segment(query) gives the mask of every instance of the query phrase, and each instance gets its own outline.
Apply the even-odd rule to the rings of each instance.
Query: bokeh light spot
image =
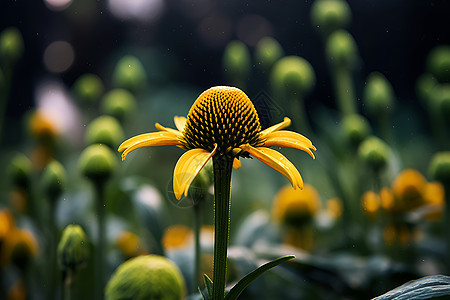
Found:
[[[69,69],[74,61],[74,51],[72,46],[68,43],[64,41],[55,41],[48,46],[45,50],[44,55],[44,64],[47,69],[51,72],[56,73],[61,73]]]
[[[73,0],[44,0],[45,4],[50,10],[57,11],[61,11],[69,7],[71,4]]]
[[[125,1],[121,0],[108,0],[108,5],[110,10],[112,14],[118,18],[125,20],[135,19],[141,21],[145,22],[149,22],[155,20],[162,13],[164,6],[164,0],[129,0]]]

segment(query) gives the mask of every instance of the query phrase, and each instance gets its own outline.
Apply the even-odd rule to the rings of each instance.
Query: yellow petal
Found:
[[[182,137],[182,133],[179,131],[171,128],[165,127],[158,123],[156,123],[155,126],[159,131],[166,132],[170,132],[174,134],[179,137]]]
[[[134,150],[138,148],[145,147],[153,146],[176,145],[182,145],[178,139],[173,133],[169,132],[154,132],[152,133],[148,133],[139,135],[131,138],[122,143],[117,150],[120,152],[124,151],[122,154],[122,161],[126,158],[127,154]]]
[[[174,121],[176,128],[179,130],[177,131],[183,132],[184,128],[185,125],[187,120],[186,117],[180,116],[176,116],[174,117]]]
[[[249,153],[256,158],[274,169],[282,174],[287,178],[288,178],[294,188],[298,187],[303,188],[303,181],[298,171],[295,167],[287,158],[277,151],[272,149],[263,147],[259,147],[255,148],[248,144],[246,144],[239,147]]]
[[[188,190],[190,185],[196,176],[200,171],[206,163],[214,154],[217,148],[217,143],[214,149],[211,153],[203,149],[193,149],[188,151],[181,156],[178,161],[176,165],[174,170],[173,181],[173,187],[175,196],[179,201],[183,193],[187,197]]]
[[[260,132],[261,137],[265,139],[265,135],[269,134],[269,133],[277,131],[287,127],[291,124],[291,120],[289,118],[285,117],[283,121],[284,122],[279,123],[268,128]]]
[[[241,162],[238,160],[240,159],[234,158],[233,163],[233,168],[236,169],[240,168],[241,166]]]
[[[266,140],[264,144],[265,147],[275,146],[276,147],[288,147],[302,150],[306,152],[314,159],[315,157],[313,152],[309,149],[316,150],[312,143],[309,139],[302,135],[298,133],[290,131],[285,131],[281,130],[283,131],[278,131],[270,133],[266,135]]]

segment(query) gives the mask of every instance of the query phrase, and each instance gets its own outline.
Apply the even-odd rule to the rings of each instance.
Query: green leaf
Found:
[[[207,299],[211,299],[213,294],[213,283],[211,279],[205,274],[204,273],[204,278],[208,296]]]
[[[284,256],[269,262],[261,266],[244,277],[232,288],[226,296],[224,300],[236,300],[239,296],[248,285],[258,277],[268,270],[288,260],[295,258],[296,257],[292,255],[287,255],[289,256]]]
[[[374,300],[395,300],[418,299],[429,299],[431,298],[450,295],[450,277],[442,275],[432,276],[424,277],[420,279],[408,282],[384,294],[373,299]]]

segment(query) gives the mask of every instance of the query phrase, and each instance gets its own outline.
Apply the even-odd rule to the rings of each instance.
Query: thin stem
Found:
[[[233,159],[224,157],[213,157],[214,181],[214,194],[215,198],[214,205],[215,227],[214,246],[213,288],[213,300],[220,300],[224,299],[226,283],[227,255],[227,250],[229,238],[230,210],[230,203],[231,179]]]
[[[194,228],[195,250],[195,255],[194,270],[193,291],[197,291],[196,290],[201,284],[201,247],[200,238],[202,221],[203,201],[199,201],[194,207]]]
[[[105,278],[104,274],[106,253],[105,252],[105,227],[104,212],[105,208],[104,195],[104,182],[98,182],[95,186],[96,197],[95,201],[97,205],[98,223],[98,241],[96,255],[96,262],[97,266],[96,270],[97,274],[96,279],[97,277],[98,282],[96,285],[96,299],[104,299],[104,292]]]
[[[356,109],[355,96],[354,90],[351,73],[345,66],[336,65],[333,70],[333,76],[335,87],[334,87],[338,104],[339,109],[342,115],[343,116],[356,113]]]
[[[291,112],[293,119],[295,128],[304,134],[308,136],[310,136],[311,132],[312,132],[310,127],[308,123],[307,114],[306,116],[305,109],[302,95],[297,94],[295,95],[291,95],[289,100],[291,108]]]
[[[56,263],[57,259],[56,254],[56,247],[57,249],[56,238],[57,232],[55,224],[55,205],[56,199],[49,199],[49,212],[47,228],[48,240],[47,250],[49,267],[48,270],[49,274],[48,275],[49,282],[48,289],[48,295],[49,299],[54,298],[54,296],[57,278],[56,277],[57,268]]]
[[[74,269],[70,269],[65,272],[67,272],[65,277],[66,277],[64,281],[64,289],[63,300],[71,300],[72,287],[74,279],[75,271]]]

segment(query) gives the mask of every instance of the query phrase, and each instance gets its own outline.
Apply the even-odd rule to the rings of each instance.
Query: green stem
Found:
[[[356,113],[356,109],[355,96],[354,90],[351,73],[345,66],[338,66],[334,66],[333,74],[335,86],[335,91],[339,109],[342,115],[343,116]]]
[[[104,292],[105,278],[104,274],[106,253],[105,252],[105,224],[104,213],[105,209],[104,192],[104,182],[98,182],[95,186],[96,197],[95,201],[97,206],[98,222],[98,241],[96,255],[96,262],[97,266],[96,270],[97,274],[96,277],[98,281],[96,285],[96,299],[104,299]]]
[[[48,240],[47,250],[48,258],[48,273],[49,271],[48,278],[49,282],[48,289],[48,295],[49,299],[54,298],[55,294],[57,277],[56,279],[57,267],[56,263],[57,259],[56,254],[56,247],[57,249],[56,238],[57,232],[55,224],[55,207],[56,199],[49,199],[49,212],[47,228]]]
[[[291,109],[291,113],[293,118],[294,123],[294,127],[300,132],[301,132],[309,137],[312,131],[308,123],[307,115],[305,113],[304,104],[302,96],[297,94],[298,95],[291,95],[289,100]]]
[[[67,272],[66,277],[64,281],[64,287],[63,300],[71,300],[72,287],[75,273],[75,270],[71,269],[70,268]]]
[[[226,283],[227,255],[227,250],[229,238],[230,211],[231,207],[230,197],[231,187],[231,176],[232,172],[233,158],[221,157],[213,156],[214,182],[214,195],[215,199],[214,204],[215,229],[214,242],[214,255],[213,278],[213,300],[220,300],[224,299]]]

